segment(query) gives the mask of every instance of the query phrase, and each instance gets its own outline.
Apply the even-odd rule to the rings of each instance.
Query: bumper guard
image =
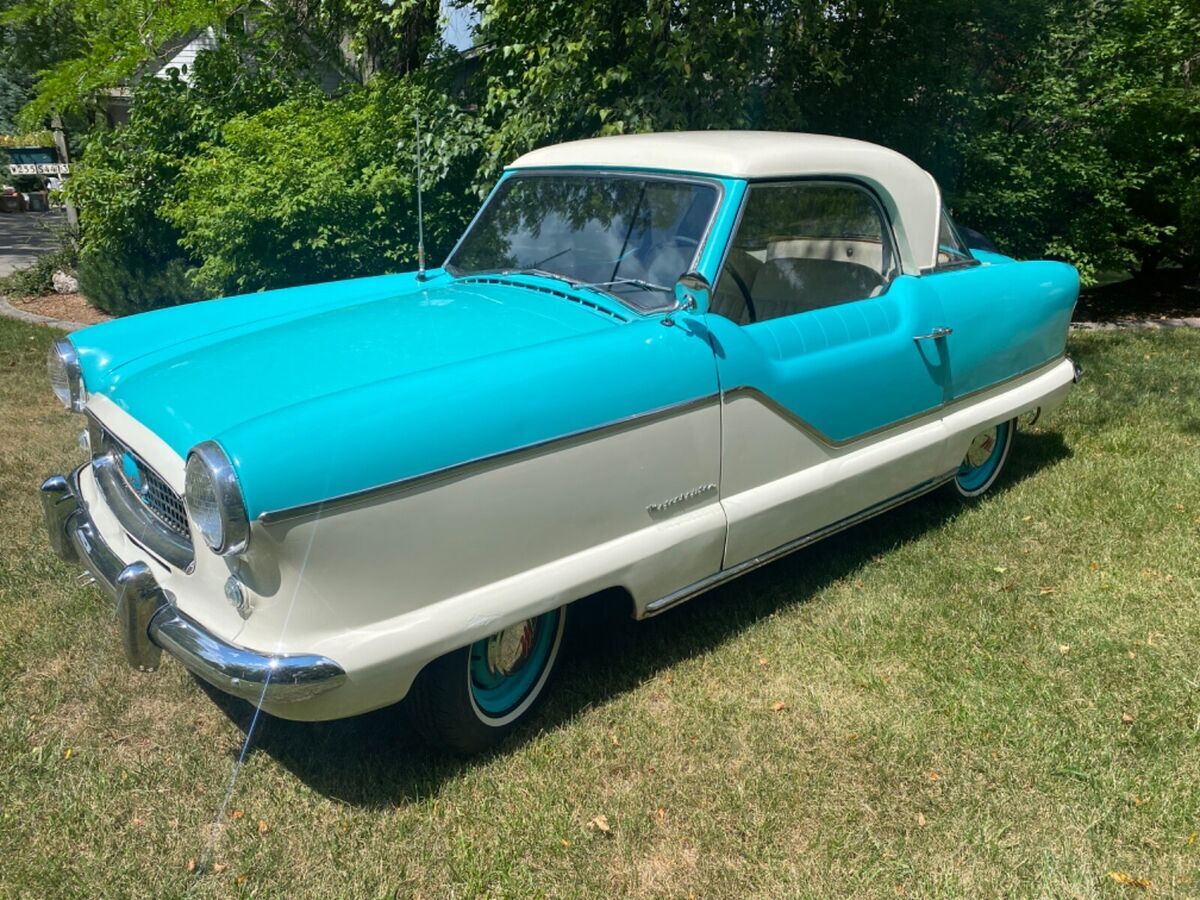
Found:
[[[347,678],[341,666],[326,657],[309,654],[264,654],[223,641],[175,607],[173,595],[161,588],[148,564],[138,561],[125,565],[102,540],[80,496],[78,479],[81,468],[68,477],[57,475],[45,480],[40,490],[49,541],[53,550],[64,560],[80,562],[115,604],[126,658],[139,672],[157,669],[164,649],[192,672],[220,690],[255,703],[285,703],[305,700],[341,685]]]

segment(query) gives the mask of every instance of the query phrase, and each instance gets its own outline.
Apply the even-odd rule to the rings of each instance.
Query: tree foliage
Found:
[[[80,210],[81,236],[80,284],[97,305],[112,312],[129,312],[200,296],[187,277],[187,269],[199,262],[180,248],[181,233],[162,213],[162,206],[174,189],[183,166],[209,144],[220,140],[224,125],[232,118],[275,107],[291,97],[320,94],[297,73],[250,54],[255,49],[231,40],[223,42],[218,49],[198,55],[190,86],[178,77],[144,79],[136,89],[129,122],[120,128],[93,131],[83,161],[67,184],[68,194]]]
[[[478,4],[482,36],[495,46],[484,65],[489,177],[514,155],[540,143],[594,134],[681,128],[750,127],[835,133],[899,148],[935,174],[955,211],[1017,255],[1069,258],[1089,276],[1101,269],[1152,265],[1165,258],[1189,265],[1199,263],[1195,233],[1200,113],[1200,8],[1179,0],[889,0],[766,0],[744,3],[553,2],[538,5],[494,0]]]
[[[410,267],[417,254],[417,220],[415,210],[415,115],[422,116],[422,157],[427,209],[437,210],[427,221],[426,238],[433,259],[448,251],[475,207],[475,198],[468,193],[479,141],[479,125],[447,98],[410,80],[384,80],[331,101],[309,98],[290,101],[255,115],[235,117],[223,127],[221,139],[188,161],[164,213],[181,233],[180,244],[201,262],[193,277],[206,290],[225,293],[356,276]]]
[[[0,17],[0,25],[23,30],[27,40],[41,55],[35,95],[22,112],[22,124],[30,128],[38,127],[49,115],[72,111],[104,89],[115,87],[133,79],[145,63],[157,57],[163,48],[196,31],[224,21],[238,6],[237,0],[119,0],[29,0],[5,11]]]
[[[430,247],[448,245],[476,201],[512,157],[539,145],[600,134],[693,128],[757,128],[842,134],[894,146],[934,173],[959,220],[986,231],[1011,254],[1068,258],[1088,277],[1107,268],[1200,267],[1200,15],[1193,0],[678,0],[459,0],[478,15],[478,51],[459,60],[438,42],[438,4],[430,0],[317,0],[248,6],[216,0],[115,0],[0,0],[17,4],[0,15],[16,29],[41,29],[54,37],[49,48],[9,42],[11,67],[36,94],[23,113],[27,124],[53,110],[84,109],[101,90],[119,82],[133,85],[133,116],[127,127],[93,137],[72,190],[84,214],[84,258],[115,260],[115,280],[121,267],[191,273],[186,297],[198,290],[227,292],[408,267],[413,264],[411,116],[419,108],[427,120]],[[140,77],[168,34],[212,25],[221,42],[187,85]],[[333,66],[344,78],[334,97],[317,92],[318,72]],[[241,10],[254,27],[226,27],[232,10]]]

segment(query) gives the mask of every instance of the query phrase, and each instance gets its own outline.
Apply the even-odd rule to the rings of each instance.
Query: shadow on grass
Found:
[[[705,652],[772,613],[801,603],[868,562],[874,555],[888,553],[952,521],[964,506],[946,490],[928,495],[764,567],[658,617],[637,623],[621,615],[589,615],[587,639],[572,642],[551,692],[530,723],[493,752],[501,755],[512,751],[540,730],[553,730],[582,712],[629,690],[680,661]],[[252,740],[252,751],[267,753],[313,789],[338,801],[369,808],[385,808],[437,794],[441,784],[476,763],[425,748],[408,728],[401,704],[354,718],[322,723],[297,723],[262,715]],[[1022,433],[995,492],[1001,492],[1072,455],[1059,433]],[[196,681],[243,731],[250,725],[254,707]]]

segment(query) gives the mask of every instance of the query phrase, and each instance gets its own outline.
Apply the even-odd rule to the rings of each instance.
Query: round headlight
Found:
[[[194,447],[188,457],[185,472],[185,499],[188,510],[208,546],[215,552],[226,555],[242,552],[248,544],[249,526],[243,497],[232,465],[219,445],[211,440]]]
[[[87,399],[77,353],[71,343],[64,339],[58,339],[51,345],[47,359],[48,374],[52,390],[65,407],[76,412],[81,412]]]

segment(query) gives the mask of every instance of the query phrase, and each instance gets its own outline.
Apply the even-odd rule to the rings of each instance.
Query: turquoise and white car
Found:
[[[1079,282],[1071,266],[969,249],[945,211],[936,181],[907,158],[876,145],[824,136],[746,131],[616,136],[541,148],[513,162],[441,268],[227,298],[125,318],[78,332],[54,345],[49,368],[55,393],[82,418],[90,461],[41,485],[51,546],[66,559],[78,559],[116,603],[125,653],[135,668],[154,670],[164,650],[201,678],[278,716],[309,721],[351,716],[407,699],[415,722],[434,742],[468,752],[494,743],[530,711],[554,669],[574,602],[600,594],[640,618],[654,615],[789,552],[942,485],[969,499],[993,486],[1012,448],[1018,416],[1046,414],[1064,400],[1079,372],[1063,351]]]

